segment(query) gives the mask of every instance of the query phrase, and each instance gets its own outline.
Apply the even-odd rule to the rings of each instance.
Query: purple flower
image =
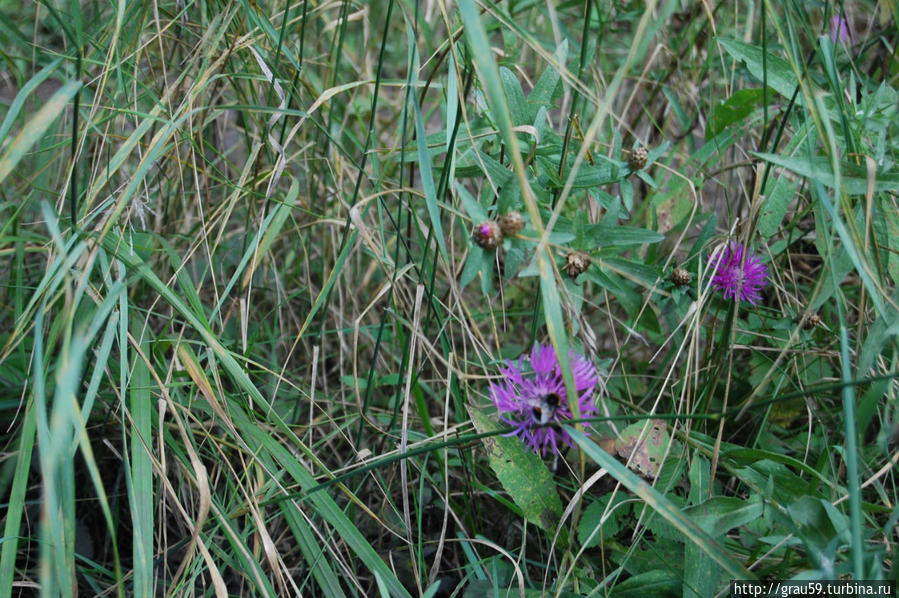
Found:
[[[723,291],[725,299],[744,300],[754,305],[758,304],[761,299],[760,290],[765,284],[767,269],[765,265],[761,263],[757,257],[744,250],[742,243],[728,244],[723,254],[719,256],[714,266],[715,272],[712,283],[717,289]]]
[[[553,347],[535,344],[528,359],[530,368],[525,367],[525,353],[518,358],[517,364],[509,360],[506,368],[501,368],[502,382],[489,384],[491,397],[500,414],[500,420],[516,428],[507,436],[518,436],[531,450],[545,456],[548,448],[557,455],[559,449],[559,439],[571,446],[571,436],[560,427],[552,425],[572,418],[561,368]],[[581,419],[591,417],[598,411],[593,399],[593,392],[599,381],[595,366],[581,355],[571,351],[570,359]]]
[[[844,16],[836,15],[831,19],[830,32],[830,36],[833,43],[837,43],[837,41],[844,43],[848,42],[850,39],[850,35],[848,22]]]

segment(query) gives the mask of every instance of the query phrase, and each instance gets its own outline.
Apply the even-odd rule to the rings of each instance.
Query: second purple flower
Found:
[[[758,258],[745,249],[741,243],[731,243],[717,259],[713,267],[715,271],[712,283],[715,287],[723,292],[725,299],[742,300],[746,301],[753,305],[757,305],[761,299],[761,289],[765,285],[767,274],[767,268]]]

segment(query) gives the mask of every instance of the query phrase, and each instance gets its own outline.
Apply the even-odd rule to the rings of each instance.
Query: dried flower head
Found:
[[[569,277],[573,279],[575,278],[587,270],[591,262],[590,257],[585,254],[578,252],[569,252],[566,257],[566,263],[564,268]]]
[[[691,273],[682,267],[678,267],[673,269],[670,275],[670,279],[672,283],[678,286],[684,286],[690,283],[691,279]]]
[[[741,243],[731,243],[719,257],[714,265],[715,272],[712,283],[717,289],[723,291],[725,299],[744,300],[756,306],[761,300],[760,290],[765,285],[767,274],[767,268],[757,257],[746,251]]]
[[[520,212],[516,211],[510,211],[500,216],[499,221],[500,228],[504,236],[514,236],[522,230],[524,226],[523,218]]]
[[[509,436],[518,436],[531,450],[545,456],[548,448],[552,453],[558,454],[560,440],[571,447],[571,436],[561,428],[552,425],[572,418],[561,368],[554,347],[545,345],[535,345],[529,356],[522,354],[516,363],[509,360],[506,368],[501,368],[502,377],[501,382],[489,385],[491,398],[499,412],[502,421],[514,427]],[[594,416],[597,410],[593,397],[594,390],[599,381],[595,366],[581,355],[571,351],[570,359],[580,417],[587,418]]]
[[[494,249],[500,245],[502,241],[502,232],[498,224],[494,221],[488,220],[477,225],[473,234],[473,240],[481,247],[485,249]]]
[[[628,164],[631,170],[635,171],[643,169],[646,165],[648,157],[648,153],[646,149],[642,147],[639,147],[632,150],[628,159]]]
[[[810,312],[806,319],[806,327],[810,329],[823,325],[822,319],[818,313],[814,312]]]

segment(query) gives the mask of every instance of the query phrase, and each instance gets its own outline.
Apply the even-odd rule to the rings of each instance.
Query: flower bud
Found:
[[[671,282],[678,286],[684,286],[690,283],[691,279],[691,274],[685,269],[680,267],[676,267],[671,273],[670,278]]]
[[[484,221],[477,225],[472,236],[473,241],[481,247],[485,249],[495,249],[501,244],[503,235],[499,225],[493,220]]]
[[[517,211],[510,211],[499,217],[499,226],[504,236],[513,236],[519,233],[524,228],[524,222],[521,213]]]
[[[628,164],[631,170],[635,171],[643,169],[646,165],[648,157],[648,153],[646,149],[642,147],[638,147],[631,151],[628,160]]]

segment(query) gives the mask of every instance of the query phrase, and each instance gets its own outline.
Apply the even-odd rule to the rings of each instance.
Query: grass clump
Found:
[[[754,5],[674,3],[405,3],[199,2],[46,2],[23,7],[0,1],[3,121],[0,125],[0,249],[6,261],[0,316],[1,491],[0,595],[216,595],[597,595],[723,595],[731,579],[896,579],[897,343],[899,258],[896,13],[889,4]]]

